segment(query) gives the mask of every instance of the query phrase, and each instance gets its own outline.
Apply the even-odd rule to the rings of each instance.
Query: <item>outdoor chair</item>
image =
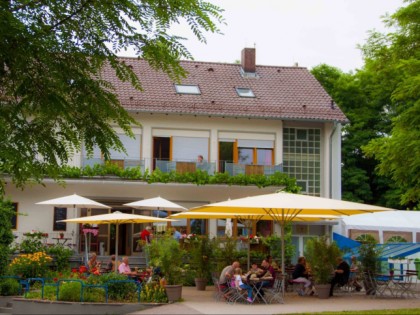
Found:
[[[219,279],[218,277],[214,276],[212,276],[212,280],[215,288],[214,299],[218,301],[223,300],[224,298],[224,294],[227,293],[228,289],[229,288],[225,286],[220,284]]]
[[[274,282],[273,287],[267,287],[263,288],[264,292],[267,296],[266,301],[270,304],[275,303],[279,303],[283,304],[284,302],[283,296],[284,296],[282,287],[283,279],[280,277],[276,277],[275,281]]]
[[[240,289],[236,287],[234,281],[228,281],[228,289],[224,296],[226,298],[226,302],[230,304],[234,304],[237,302],[244,302],[248,303],[247,300],[247,290],[243,289]]]

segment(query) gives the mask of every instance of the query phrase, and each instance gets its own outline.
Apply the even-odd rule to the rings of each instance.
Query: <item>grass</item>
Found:
[[[305,313],[297,313],[293,315],[297,315],[319,314],[336,315],[343,315],[341,314],[350,315],[361,315],[370,314],[377,315],[375,314],[382,315],[382,314],[389,315],[396,315],[409,314],[407,315],[416,314],[420,314],[420,309],[418,308],[416,309],[398,309],[376,310],[354,311],[345,311],[329,312]]]

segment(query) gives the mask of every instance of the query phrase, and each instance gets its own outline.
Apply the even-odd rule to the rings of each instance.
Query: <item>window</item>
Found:
[[[58,221],[67,219],[67,208],[54,207],[53,230],[56,231],[66,231],[66,223],[64,222],[56,222]]]
[[[254,98],[255,96],[253,92],[250,88],[236,88],[236,90],[237,94],[241,97],[245,97]]]
[[[175,88],[177,93],[180,94],[193,94],[197,95],[201,94],[201,92],[198,86],[199,85],[183,85],[175,84]]]

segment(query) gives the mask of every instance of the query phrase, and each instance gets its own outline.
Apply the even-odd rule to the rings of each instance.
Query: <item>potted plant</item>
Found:
[[[197,290],[204,291],[211,275],[211,266],[214,266],[209,262],[213,261],[214,252],[212,244],[210,239],[206,236],[202,236],[196,238],[191,244],[189,254],[190,252],[190,263],[191,267],[195,274],[195,282]]]
[[[171,234],[167,234],[158,240],[154,239],[149,247],[150,259],[151,266],[152,265],[160,268],[160,271],[164,279],[163,283],[165,283],[165,290],[168,297],[168,301],[176,301],[180,299],[182,295],[182,272],[183,274],[182,266],[185,252],[181,247],[178,241],[172,238]]]
[[[329,298],[330,283],[331,281],[333,271],[336,265],[336,259],[342,255],[342,254],[335,242],[330,242],[328,236],[321,236],[323,237],[309,239],[306,245],[305,253],[306,259],[310,265],[313,277],[316,285],[316,289],[319,298]]]
[[[359,260],[361,264],[363,276],[363,281],[367,296],[368,295],[374,295],[376,291],[375,281],[371,281],[379,269],[379,259],[380,253],[376,245],[376,240],[369,240],[361,244],[358,249],[359,253]]]

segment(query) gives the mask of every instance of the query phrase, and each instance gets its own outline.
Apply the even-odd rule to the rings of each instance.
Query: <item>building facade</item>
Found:
[[[231,175],[244,174],[261,174],[268,176],[278,171],[295,178],[305,194],[341,199],[341,126],[348,120],[322,87],[306,68],[298,67],[263,66],[256,65],[256,49],[245,48],[242,52],[241,64],[234,64],[182,61],[182,65],[189,75],[179,83],[173,82],[163,73],[153,70],[145,61],[133,58],[125,58],[124,62],[139,76],[144,91],[137,91],[127,83],[119,81],[109,66],[104,68],[102,79],[112,83],[123,107],[141,124],[133,127],[134,138],[129,138],[120,130],[116,129],[126,149],[127,153],[111,152],[111,162],[122,168],[139,167],[150,172],[158,168],[163,172],[186,173],[201,169],[211,174],[218,172],[227,172]],[[52,236],[63,230],[68,241],[78,251],[83,249],[81,227],[56,223],[57,219],[104,213],[109,210],[91,209],[56,209],[52,207],[35,205],[36,202],[76,193],[108,205],[114,210],[156,215],[156,211],[147,212],[128,208],[122,204],[138,200],[160,196],[189,208],[217,201],[274,192],[278,187],[259,188],[251,186],[172,184],[155,184],[111,178],[66,180],[65,187],[46,179],[45,186],[33,186],[21,191],[9,184],[5,191],[15,204],[17,211],[28,215],[16,217],[15,232],[19,239],[22,233],[32,230],[41,230]],[[215,235],[223,233],[223,224],[216,220],[200,220],[196,222],[184,221],[176,224],[187,231]],[[139,225],[127,225],[120,230],[120,253],[130,255],[135,249],[136,234],[144,227]],[[113,253],[113,228],[105,225],[99,227],[99,233],[94,242],[95,250]],[[95,149],[91,157],[83,150],[73,157],[70,165],[82,167],[105,163],[99,149]],[[325,227],[313,226],[294,228],[294,243],[302,250],[306,237],[325,233]],[[254,232],[265,233],[278,232],[270,223],[260,222],[255,227]],[[203,162],[197,163],[198,155],[203,158]],[[50,235],[45,242],[53,242]],[[236,224],[236,230],[242,230]]]

